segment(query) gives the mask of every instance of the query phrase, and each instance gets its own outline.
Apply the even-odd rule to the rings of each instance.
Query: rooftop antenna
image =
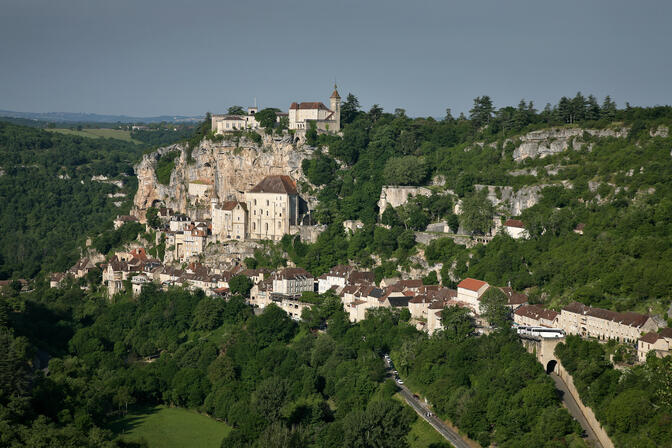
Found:
[[[254,98],[254,106],[256,109],[257,105],[257,101],[255,96]]]

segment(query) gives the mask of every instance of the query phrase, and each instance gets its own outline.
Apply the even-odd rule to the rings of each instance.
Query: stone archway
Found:
[[[546,368],[546,373],[549,374],[554,372],[556,368],[557,364],[557,361],[554,359],[552,359],[547,363]]]

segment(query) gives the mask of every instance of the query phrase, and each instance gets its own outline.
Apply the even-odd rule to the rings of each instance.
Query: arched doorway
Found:
[[[546,368],[546,373],[549,374],[554,372],[557,365],[557,361],[555,360],[551,360],[547,363]]]

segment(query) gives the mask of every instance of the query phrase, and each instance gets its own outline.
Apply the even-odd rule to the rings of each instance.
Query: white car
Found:
[[[401,385],[405,384],[404,383],[403,380],[402,380],[399,378],[397,378],[396,382]]]

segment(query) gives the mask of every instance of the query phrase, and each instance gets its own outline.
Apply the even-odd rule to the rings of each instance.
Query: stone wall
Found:
[[[568,373],[559,361],[556,367],[556,372],[558,375],[565,383],[572,396],[576,402],[591,428],[604,448],[615,448],[613,443],[597,419],[592,409],[584,405],[574,384],[572,376]]]

